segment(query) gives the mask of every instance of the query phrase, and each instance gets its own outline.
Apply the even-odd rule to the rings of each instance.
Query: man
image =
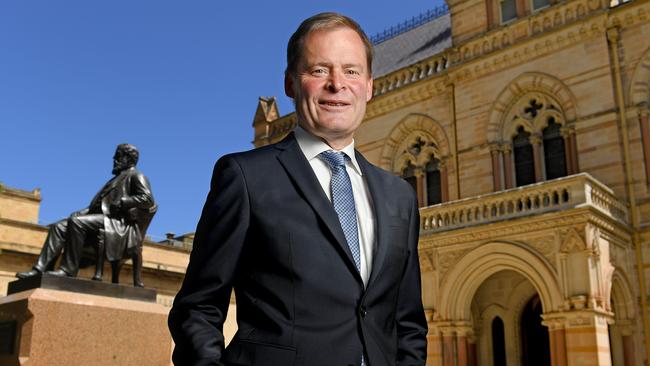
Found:
[[[216,165],[210,191],[198,225],[187,273],[169,316],[169,324],[176,346],[172,360],[178,365],[273,365],[346,366],[425,365],[427,325],[423,314],[417,246],[419,219],[414,192],[405,181],[368,163],[354,148],[353,136],[364,116],[366,104],[372,94],[372,47],[365,34],[353,20],[339,14],[322,13],[305,20],[291,38],[288,45],[285,90],[295,103],[299,127],[280,143],[251,151],[224,156]],[[225,351],[222,330],[233,287],[237,304],[238,331]]]
[[[134,254],[134,286],[143,287],[140,277],[140,270],[142,265],[141,244],[146,228],[136,225],[140,217],[150,215],[149,211],[155,204],[148,180],[142,173],[135,169],[139,156],[138,150],[132,144],[119,144],[113,159],[113,176],[95,196],[88,207],[74,213],[69,217],[51,225],[44,245],[36,263],[30,271],[17,273],[17,277],[22,278],[31,277],[52,269],[59,256],[64,252],[59,270],[47,272],[52,275],[76,277],[79,269],[83,246],[87,238],[97,239],[99,243],[99,263],[103,263],[104,245],[107,245],[106,252],[108,259],[112,262],[119,261],[124,253]],[[101,270],[103,266],[99,265],[94,280],[101,280]]]

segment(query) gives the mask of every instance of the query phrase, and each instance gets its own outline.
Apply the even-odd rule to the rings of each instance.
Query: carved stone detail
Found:
[[[467,253],[472,249],[460,249],[458,250],[452,250],[440,253],[439,258],[440,277],[443,278],[446,273]]]
[[[565,253],[569,253],[580,252],[586,250],[587,246],[582,236],[577,232],[575,228],[570,228],[567,233],[563,235],[564,239],[560,247],[560,252]]]

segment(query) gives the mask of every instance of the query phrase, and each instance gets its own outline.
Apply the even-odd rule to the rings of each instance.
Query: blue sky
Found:
[[[252,120],[259,96],[277,96],[281,114],[292,112],[291,100],[283,95],[283,74],[287,39],[304,18],[322,11],[337,11],[355,18],[368,34],[372,35],[440,4],[440,0],[362,1],[171,1],[157,0],[128,1],[17,0],[3,2],[0,8],[0,182],[8,186],[26,190],[41,188],[43,198],[39,223],[48,224],[88,205],[91,198],[111,176],[112,157],[117,143],[128,142],[137,146],[141,153],[139,168],[149,177],[155,197],[160,207],[147,233],[155,240],[162,240],[166,232],[184,233],[194,231],[207,192],[213,164],[223,154],[252,148]]]

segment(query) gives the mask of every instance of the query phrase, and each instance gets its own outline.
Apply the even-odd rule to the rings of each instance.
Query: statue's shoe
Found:
[[[36,269],[32,269],[32,270],[24,272],[20,272],[16,273],[16,277],[22,279],[35,276],[41,274],[42,272]]]
[[[74,277],[66,272],[62,269],[57,269],[59,270],[50,271],[46,272],[46,274],[54,276],[63,277]]]

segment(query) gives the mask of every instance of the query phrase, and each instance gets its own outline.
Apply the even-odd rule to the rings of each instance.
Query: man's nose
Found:
[[[345,87],[344,80],[342,76],[339,72],[331,72],[330,75],[328,85],[328,89],[332,92],[337,92],[344,88]]]

